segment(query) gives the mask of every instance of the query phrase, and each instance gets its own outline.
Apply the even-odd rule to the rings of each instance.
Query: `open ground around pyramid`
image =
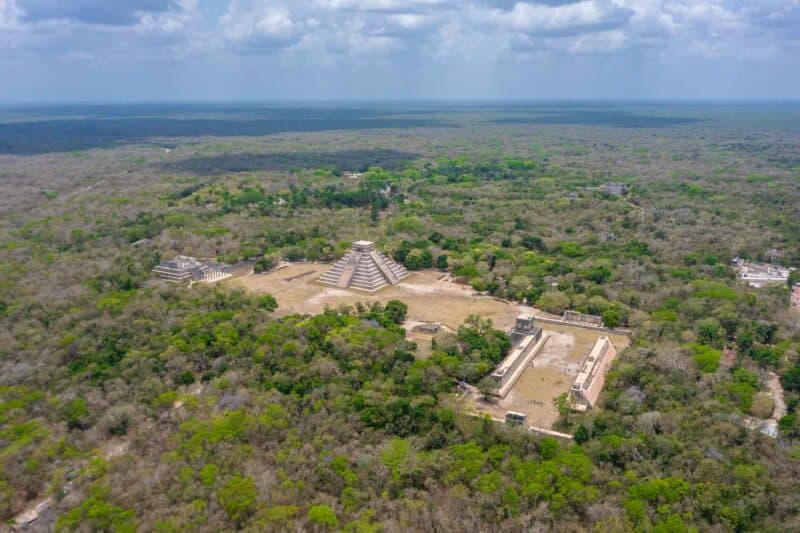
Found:
[[[352,305],[358,302],[385,302],[392,299],[399,299],[408,305],[408,323],[437,322],[456,330],[471,313],[492,320],[495,327],[502,329],[510,329],[519,311],[516,305],[488,296],[477,295],[471,287],[454,283],[446,274],[434,271],[421,271],[412,273],[396,285],[385,287],[379,291],[369,292],[325,286],[319,283],[318,279],[331,265],[321,263],[293,263],[264,274],[251,274],[228,282],[256,293],[271,294],[278,300],[279,313],[319,313],[327,307],[336,308],[342,305]]]
[[[367,292],[326,286],[318,282],[318,278],[331,267],[327,263],[294,263],[283,265],[268,273],[248,275],[225,282],[259,294],[273,294],[279,302],[278,314],[305,313],[320,313],[327,307],[334,308],[357,303],[385,302],[391,299],[401,300],[409,306],[406,327],[408,338],[418,343],[418,357],[429,357],[431,335],[412,331],[414,325],[425,322],[438,322],[447,330],[456,330],[472,313],[491,320],[496,328],[506,330],[512,327],[517,316],[523,313],[539,312],[529,307],[477,294],[471,287],[454,283],[448,275],[434,271],[415,271],[397,284],[374,292]],[[545,345],[528,366],[505,398],[494,403],[482,402],[476,392],[465,395],[460,402],[466,411],[485,414],[502,419],[509,410],[527,414],[526,426],[549,429],[558,418],[558,412],[553,403],[554,398],[568,391],[593,345],[601,335],[609,335],[619,351],[629,344],[629,337],[591,329],[538,322],[548,339]]]

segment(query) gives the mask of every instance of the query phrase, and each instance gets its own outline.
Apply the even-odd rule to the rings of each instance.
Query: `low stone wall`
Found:
[[[525,429],[529,432],[547,436],[551,436],[568,440],[573,440],[573,435],[568,434],[545,428],[530,426]],[[467,413],[467,415],[477,418],[482,418],[489,415],[478,413]],[[503,424],[507,422],[503,419],[493,417],[489,417],[494,421]]]
[[[237,276],[246,275],[252,273],[255,265],[256,261],[243,261],[232,265],[227,266],[222,270],[232,276]]]
[[[545,345],[549,337],[540,331],[538,338],[532,348],[523,355],[522,353],[513,368],[514,369],[509,371],[498,391],[498,396],[503,399],[515,384],[525,369]]]
[[[495,380],[500,388],[504,386],[507,382],[541,337],[541,329],[537,330],[516,340],[511,351],[496,368],[491,375],[491,378]]]
[[[602,327],[603,325],[602,317],[594,315],[586,314],[571,310],[566,310],[562,316],[565,321],[584,324],[597,327]]]
[[[632,335],[632,330],[621,328],[609,328],[602,326],[593,326],[585,323],[565,321],[562,317],[558,319],[539,316],[536,316],[536,321],[539,322],[557,325],[562,325],[574,327],[579,327],[595,331],[605,332],[623,335]]]
[[[606,375],[617,355],[617,349],[609,337],[603,335],[597,341],[588,355],[581,371],[576,378],[570,390],[570,395],[576,407],[593,408],[596,404],[604,386]],[[579,408],[576,410],[585,410]]]

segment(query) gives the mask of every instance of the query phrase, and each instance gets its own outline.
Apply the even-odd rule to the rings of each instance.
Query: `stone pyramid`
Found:
[[[350,251],[338,261],[319,279],[320,283],[341,288],[352,288],[369,291],[376,291],[386,286],[396,284],[409,274],[405,267],[377,251],[373,242],[367,241],[355,241]]]

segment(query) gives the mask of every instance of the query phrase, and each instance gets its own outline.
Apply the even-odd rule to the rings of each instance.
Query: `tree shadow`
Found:
[[[169,173],[182,172],[198,175],[212,175],[235,172],[268,171],[284,171],[296,168],[335,168],[348,171],[350,170],[363,171],[373,166],[379,166],[386,169],[395,169],[403,167],[409,162],[420,157],[420,154],[388,149],[362,149],[325,152],[312,151],[306,152],[248,153],[223,154],[212,156],[194,157],[178,161],[164,163],[159,165],[161,170]]]
[[[608,111],[588,110],[535,110],[536,116],[523,116],[502,118],[488,121],[495,124],[504,124],[508,125],[521,124],[560,125],[601,126],[628,128],[656,128],[689,125],[707,120],[691,117],[648,115],[639,114],[628,111],[612,110]]]
[[[289,132],[299,133],[336,130],[390,129],[436,127],[454,127],[437,119],[407,116],[401,111],[373,109],[258,108],[230,107],[221,111],[213,106],[206,108],[145,108],[120,106],[91,108],[71,107],[51,110],[41,107],[36,114],[24,119],[0,123],[0,154],[28,155],[55,152],[63,152],[112,147],[123,144],[146,142],[151,138],[258,136]],[[127,108],[130,116],[124,116]]]

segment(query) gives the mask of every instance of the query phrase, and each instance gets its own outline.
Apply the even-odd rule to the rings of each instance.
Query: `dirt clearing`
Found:
[[[493,320],[494,327],[505,330],[511,328],[518,313],[516,305],[487,296],[476,295],[471,287],[455,284],[444,274],[434,271],[415,272],[397,284],[372,293],[349,289],[342,289],[318,284],[317,279],[331,266],[326,264],[301,263],[293,264],[265,274],[251,274],[226,282],[230,285],[242,287],[251,292],[261,294],[270,293],[278,300],[280,314],[299,313],[318,314],[327,307],[336,308],[343,305],[352,305],[358,303],[386,302],[392,299],[400,300],[408,305],[408,321],[413,322],[437,322],[456,330],[471,313]]]

